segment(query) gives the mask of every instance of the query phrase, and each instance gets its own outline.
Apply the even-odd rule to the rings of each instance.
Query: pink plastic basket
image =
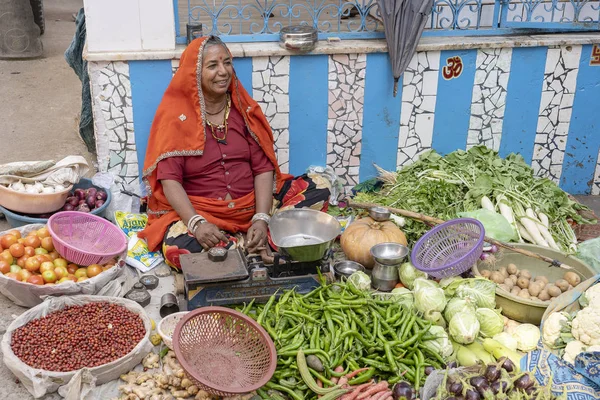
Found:
[[[47,226],[57,252],[67,260],[78,265],[104,264],[124,252],[127,247],[127,237],[119,228],[103,218],[88,213],[72,211],[67,211],[54,214],[49,218]]]
[[[435,227],[420,238],[412,249],[411,260],[415,268],[439,279],[459,275],[471,268],[482,254],[485,233],[483,225],[477,219],[467,218],[460,218],[446,222]]]

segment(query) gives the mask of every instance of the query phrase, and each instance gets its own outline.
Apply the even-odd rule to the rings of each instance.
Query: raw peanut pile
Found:
[[[146,331],[142,320],[139,316],[122,306],[105,302],[94,302],[81,306],[70,306],[39,319],[31,321],[13,332],[11,340],[11,347],[16,356],[31,367],[52,371],[64,372],[77,370],[84,367],[94,367],[108,363],[126,355],[138,344],[145,335]]]

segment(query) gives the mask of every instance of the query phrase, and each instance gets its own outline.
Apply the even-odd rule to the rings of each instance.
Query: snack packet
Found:
[[[137,237],[137,233],[145,228],[147,221],[147,215],[143,214],[138,214],[120,211],[115,211],[115,222],[128,237],[128,249],[126,263],[136,268],[144,273],[152,269],[164,260],[160,252],[150,252],[147,245],[146,241]]]

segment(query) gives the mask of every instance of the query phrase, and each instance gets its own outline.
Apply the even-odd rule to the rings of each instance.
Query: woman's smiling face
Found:
[[[225,47],[219,44],[215,44],[204,49],[202,69],[201,84],[204,94],[212,97],[226,94],[232,78],[233,73],[233,69],[231,57]]]

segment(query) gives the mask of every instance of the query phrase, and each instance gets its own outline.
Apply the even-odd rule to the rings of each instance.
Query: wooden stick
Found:
[[[397,214],[424,222],[435,224],[441,224],[446,221],[426,215],[402,209],[384,206],[372,203],[360,203],[346,198],[346,202],[349,207],[364,209],[369,209],[373,207],[383,207],[392,213]],[[546,256],[523,249],[518,248],[512,245],[494,239],[487,236],[483,236],[485,241],[496,246],[511,250],[517,253],[546,262],[554,266],[580,273],[572,267],[559,261]]]

